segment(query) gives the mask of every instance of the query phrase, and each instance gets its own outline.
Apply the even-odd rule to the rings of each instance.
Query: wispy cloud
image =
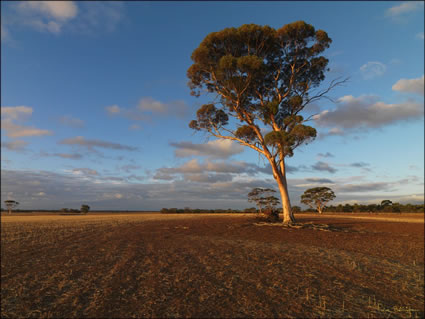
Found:
[[[424,4],[422,1],[406,1],[398,5],[396,5],[390,8],[386,11],[387,16],[394,17],[398,17],[398,16],[407,14],[420,9],[423,8]]]
[[[2,169],[1,188],[1,200],[11,197],[20,202],[23,209],[34,209],[38,208],[53,209],[59,209],[63,207],[79,207],[84,201],[94,209],[122,209],[124,200],[128,210],[136,210],[142,207],[147,210],[152,209],[157,210],[163,207],[222,208],[243,208],[252,206],[247,200],[247,194],[255,187],[277,188],[274,180],[261,178],[242,179],[234,178],[230,181],[225,180],[230,178],[224,174],[215,176],[193,174],[185,179],[160,183],[138,183],[136,178],[130,183],[130,177],[110,176],[101,176],[99,171],[97,175],[92,172],[83,170],[78,175],[71,170],[66,173],[43,171],[19,170]],[[335,191],[337,197],[333,204],[343,203],[348,201],[361,203],[372,202],[378,203],[384,199],[388,199],[404,203],[423,203],[423,193],[419,190],[415,192],[408,192],[401,196],[389,191],[401,189],[407,182],[401,180],[391,181],[371,181],[355,182],[359,179],[355,177],[340,178],[330,180],[321,178],[311,177],[304,179],[288,179],[289,191],[293,205],[298,204],[301,195],[307,187],[314,187],[321,184],[332,184],[331,188]],[[35,195],[42,193],[46,200],[40,203],[40,196]],[[140,180],[144,178],[135,176]]]
[[[420,32],[416,34],[416,37],[422,40],[424,40],[424,32]]]
[[[334,157],[334,155],[332,153],[328,152],[324,153],[319,153],[317,154],[319,158],[320,157],[327,158]]]
[[[82,175],[98,175],[98,172],[95,170],[87,168],[76,168],[72,169],[73,174]]]
[[[327,183],[332,184],[335,182],[331,180],[326,178],[306,178],[305,181],[312,183]]]
[[[135,147],[124,145],[122,144],[99,140],[93,139],[86,139],[82,136],[78,136],[73,138],[64,139],[58,142],[59,144],[68,145],[73,145],[86,148],[92,150],[95,148],[102,148],[118,150],[134,151],[138,149]]]
[[[189,108],[185,101],[181,100],[175,100],[167,103],[157,100],[156,100],[151,97],[145,97],[140,99],[136,107],[130,108],[121,107],[115,104],[105,107],[106,112],[110,116],[117,116],[126,118],[133,121],[151,121],[153,115],[163,117],[172,117],[183,118],[188,115]],[[129,129],[136,130],[140,129],[140,126],[132,125]]]
[[[31,116],[34,110],[30,107],[24,106],[18,106],[14,107],[1,107],[1,129],[5,130],[7,136],[12,138],[27,137],[35,136],[52,135],[53,133],[52,131],[40,129],[33,127],[20,125],[15,123],[17,120],[18,122],[27,121]]]
[[[22,151],[28,144],[28,142],[21,140],[14,140],[16,141],[4,142],[2,140],[1,145],[1,147],[12,151]]]
[[[360,70],[363,76],[363,78],[368,80],[377,77],[384,75],[386,71],[386,65],[380,62],[374,61],[370,61],[372,62],[368,62],[360,67]]]
[[[338,170],[332,167],[327,163],[326,162],[318,161],[317,163],[311,166],[312,169],[316,171],[326,171],[333,174],[334,173]]]
[[[186,116],[188,111],[188,107],[185,101],[181,100],[177,100],[167,103],[161,102],[150,97],[146,97],[139,100],[138,109],[143,112],[147,112],[157,114],[169,116],[175,116],[182,117]]]
[[[57,34],[61,32],[63,26],[70,20],[76,17],[78,12],[78,6],[72,1],[20,1],[17,7],[19,16],[17,16],[15,21],[19,21],[21,24],[29,26],[39,31],[45,31]]]
[[[325,110],[315,117],[316,124],[323,127],[331,127],[327,134],[340,135],[346,134],[352,131],[376,128],[402,121],[414,121],[422,118],[424,114],[424,104],[413,100],[408,100],[402,103],[388,104],[378,100],[376,96],[364,96],[356,97],[348,95],[338,99],[337,109],[331,110]]]
[[[65,20],[73,18],[77,15],[78,9],[76,5],[73,1],[27,1],[25,2],[20,2],[18,6],[21,10],[26,11],[36,12],[41,14],[45,16],[60,20]]]
[[[50,153],[42,151],[41,153],[40,151],[40,156],[45,157],[50,157],[48,156],[55,157],[60,157],[60,158],[76,160],[83,158],[83,155],[78,153]]]
[[[33,111],[32,107],[24,106],[16,106],[12,107],[1,107],[1,117],[4,118],[12,120],[18,120],[22,121],[26,120],[32,116]]]
[[[203,156],[214,158],[228,158],[233,155],[238,154],[244,151],[244,147],[232,141],[228,140],[213,140],[203,144],[195,144],[191,142],[174,142],[169,144],[175,148],[175,156],[178,157]]]
[[[80,119],[67,115],[66,115],[59,118],[60,123],[67,126],[78,128],[83,128],[84,126],[84,121]]]
[[[117,27],[125,18],[124,5],[118,2],[106,2],[96,1],[87,3],[74,1],[14,1],[2,7],[2,41],[11,43],[12,36],[11,31],[17,27],[25,27],[34,31],[45,32],[58,35],[64,32],[76,32],[80,34],[94,35],[100,32],[113,32]]]
[[[105,107],[106,110],[109,115],[114,115],[119,114],[123,111],[122,110],[118,105],[113,105]]]

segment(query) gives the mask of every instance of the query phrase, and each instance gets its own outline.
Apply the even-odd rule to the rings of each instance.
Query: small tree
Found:
[[[90,206],[83,204],[80,209],[81,213],[87,214],[90,209]]]
[[[336,197],[334,193],[330,188],[326,187],[315,187],[317,188],[312,188],[305,191],[303,195],[301,197],[301,203],[305,204],[318,211],[319,214],[322,214],[324,208],[328,202],[332,200]]]
[[[12,211],[12,209],[18,206],[19,204],[20,203],[14,200],[5,200],[4,202],[8,210],[8,214],[10,215]]]
[[[248,195],[248,200],[251,202],[255,202],[258,208],[260,214],[264,214],[270,216],[278,217],[278,212],[275,213],[276,207],[279,203],[279,199],[271,194],[276,192],[275,190],[267,188],[254,188]]]
[[[267,202],[265,197],[263,196],[273,193],[275,193],[275,190],[266,188],[261,188],[257,187],[252,190],[248,195],[248,201],[251,202],[255,202],[261,215],[264,212],[262,210],[265,205]]]

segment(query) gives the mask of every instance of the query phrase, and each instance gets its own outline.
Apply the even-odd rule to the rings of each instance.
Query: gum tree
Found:
[[[217,138],[233,140],[256,151],[265,157],[270,163],[274,177],[279,187],[283,212],[283,222],[287,224],[295,222],[290,203],[286,175],[285,158],[293,156],[294,149],[313,140],[316,136],[316,129],[305,124],[310,118],[304,119],[299,113],[310,103],[324,97],[334,87],[343,81],[332,81],[326,89],[318,91],[319,84],[324,80],[329,60],[320,55],[330,45],[331,40],[325,31],[317,30],[311,25],[298,20],[279,29],[251,24],[235,28],[227,28],[221,31],[210,33],[193,52],[191,58],[193,62],[187,72],[192,95],[199,97],[202,92],[212,94],[214,98],[213,102],[201,106],[197,112],[197,119],[190,122],[189,126],[193,129],[206,132]]]
[[[263,214],[263,210],[262,209],[264,208],[266,213],[271,214],[272,214],[273,210],[279,203],[279,199],[271,194],[276,192],[276,191],[272,189],[266,188],[261,188],[257,187],[252,190],[248,195],[248,201],[251,202],[255,202],[259,210],[259,214]]]
[[[301,197],[301,203],[305,204],[318,211],[319,214],[322,214],[324,208],[328,202],[332,200],[336,197],[334,193],[330,188],[326,187],[315,187],[317,188],[312,188],[305,191],[303,195]]]
[[[19,204],[20,203],[14,200],[5,200],[4,202],[8,210],[8,214],[11,214],[13,208],[17,207]]]

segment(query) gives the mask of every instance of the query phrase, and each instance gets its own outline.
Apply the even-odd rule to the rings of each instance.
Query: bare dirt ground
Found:
[[[360,317],[424,318],[424,223],[413,223],[299,214],[298,218],[302,223],[327,224],[331,228],[322,230],[256,226],[252,215],[173,215],[147,214],[91,215],[81,216],[1,216],[1,318],[34,317],[122,318],[137,317]]]

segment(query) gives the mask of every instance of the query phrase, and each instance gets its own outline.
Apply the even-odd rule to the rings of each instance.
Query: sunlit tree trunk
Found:
[[[292,212],[291,207],[288,190],[286,178],[285,163],[283,159],[280,163],[280,170],[274,161],[269,159],[271,163],[272,168],[274,177],[277,182],[279,189],[281,197],[282,208],[283,216],[283,224],[290,224],[296,222]]]

